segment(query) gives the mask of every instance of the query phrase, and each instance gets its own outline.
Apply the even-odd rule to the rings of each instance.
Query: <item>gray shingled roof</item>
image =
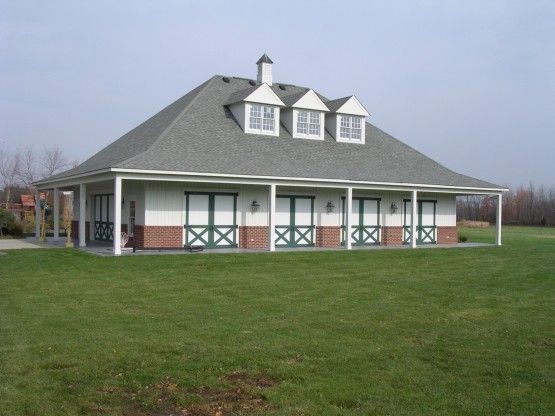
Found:
[[[453,172],[370,124],[366,123],[366,144],[340,143],[335,141],[326,130],[324,141],[293,138],[281,124],[279,137],[244,133],[225,104],[253,88],[246,79],[228,77],[230,82],[224,82],[222,76],[214,76],[77,167],[46,180],[60,179],[110,168],[266,176],[345,180],[503,189],[500,186]],[[274,84],[271,89],[281,98],[305,92],[309,89],[285,84],[285,90]],[[330,101],[318,94],[328,107]]]

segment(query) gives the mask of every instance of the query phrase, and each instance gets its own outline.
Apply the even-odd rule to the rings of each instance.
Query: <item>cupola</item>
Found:
[[[272,66],[273,62],[266,54],[262,54],[264,55],[258,60],[257,64],[258,68],[257,81],[268,84],[270,86],[272,86]]]

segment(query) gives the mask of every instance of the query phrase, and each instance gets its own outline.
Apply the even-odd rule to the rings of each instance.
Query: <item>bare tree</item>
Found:
[[[14,187],[18,185],[19,161],[17,155],[12,155],[2,148],[0,148],[0,184],[3,188],[6,202],[6,208],[9,209],[9,206],[12,202],[12,191]]]
[[[67,158],[64,153],[63,149],[59,145],[54,147],[45,149],[42,155],[40,162],[42,166],[42,170],[41,172],[42,178],[46,178],[54,175],[69,167],[70,165]]]
[[[29,147],[24,150],[19,150],[17,153],[18,162],[19,166],[18,175],[21,182],[30,192],[35,193],[35,187],[31,184],[39,179],[37,174],[36,157],[33,147]]]

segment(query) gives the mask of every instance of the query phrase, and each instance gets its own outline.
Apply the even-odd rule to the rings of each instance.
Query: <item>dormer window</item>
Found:
[[[279,136],[280,107],[285,105],[266,83],[262,83],[233,93],[226,104],[241,128],[245,133],[272,136]]]
[[[321,112],[316,111],[298,110],[297,115],[297,120],[296,131],[297,135],[304,136],[309,136],[319,138],[321,129]]]
[[[361,141],[362,133],[362,117],[354,116],[341,115],[340,132],[340,138],[343,139],[355,141]]]
[[[270,132],[275,132],[275,107],[271,106],[264,105],[258,104],[250,104],[249,130],[253,131]]]
[[[326,102],[326,103],[333,115],[326,118],[326,128],[335,139],[336,141],[350,143],[365,144],[365,125],[364,118],[369,115],[360,102],[354,96],[350,96],[335,100]]]

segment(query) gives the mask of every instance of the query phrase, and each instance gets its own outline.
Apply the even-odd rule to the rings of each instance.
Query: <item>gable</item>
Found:
[[[368,117],[369,114],[364,107],[357,98],[353,94],[353,96],[347,98],[344,103],[338,106],[339,107],[333,111],[344,114],[355,115],[364,117]]]
[[[245,97],[243,101],[265,104],[277,106],[283,106],[285,105],[281,100],[272,90],[267,84],[263,83],[259,87],[246,97]]]
[[[304,93],[296,94],[293,97],[292,95],[290,100],[286,100],[290,97],[284,97],[283,100],[290,107],[327,112],[329,109],[312,89],[310,89]]]

